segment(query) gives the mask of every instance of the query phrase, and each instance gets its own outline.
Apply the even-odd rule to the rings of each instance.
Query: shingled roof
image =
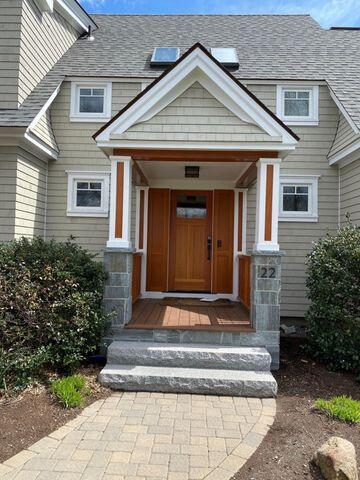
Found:
[[[164,71],[150,66],[150,59],[154,46],[178,46],[182,54],[198,41],[206,47],[236,47],[239,59],[239,68],[231,73],[240,80],[260,79],[283,80],[325,80],[356,126],[360,129],[360,30],[325,30],[308,15],[92,15],[99,28],[94,33],[95,40],[90,42],[86,39],[79,39],[61,59],[27,99],[19,110],[3,110],[0,114],[0,125],[28,125],[59,83],[67,76],[132,77],[155,78]]]

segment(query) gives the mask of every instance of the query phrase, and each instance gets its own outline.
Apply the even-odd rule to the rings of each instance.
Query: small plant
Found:
[[[355,400],[350,397],[344,395],[331,398],[330,400],[318,399],[315,402],[315,406],[319,409],[323,411],[333,418],[335,418],[345,422],[360,423],[360,401]]]
[[[86,382],[84,378],[78,375],[73,375],[51,382],[51,388],[52,392],[57,398],[61,405],[67,408],[73,408],[81,406],[83,404],[84,400],[83,394],[87,394],[85,387]]]

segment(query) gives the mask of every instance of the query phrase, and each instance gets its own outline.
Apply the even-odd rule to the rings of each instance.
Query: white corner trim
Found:
[[[276,93],[276,114],[286,125],[293,126],[317,126],[319,123],[319,85],[299,84],[277,84]],[[284,115],[284,90],[305,90],[310,92],[309,101],[309,117],[288,117]]]
[[[318,181],[321,176],[319,175],[294,175],[286,174],[280,176],[279,197],[279,221],[286,222],[318,222]],[[282,209],[282,187],[284,184],[293,185],[304,185],[309,187],[309,193],[308,200],[309,212],[284,212]]]
[[[75,171],[67,171],[68,178],[67,197],[67,216],[86,217],[107,217],[109,209],[109,194],[110,172],[97,172]],[[80,180],[85,181],[98,181],[102,183],[101,202],[101,207],[79,207],[75,205],[76,195],[76,190],[75,192],[76,182]]]
[[[193,51],[124,112],[120,117],[115,120],[103,131],[96,137],[99,145],[103,142],[110,141],[113,134],[122,135],[131,125],[150,118],[176,98],[187,88],[192,85],[195,81],[199,81],[205,88],[238,117],[256,124],[271,136],[282,138],[283,143],[295,146],[297,142],[294,137],[235,82],[223,72],[221,68],[199,48]]]
[[[71,82],[70,114],[70,122],[104,122],[110,120],[112,108],[112,82],[104,82],[85,79],[80,81]],[[101,113],[85,113],[79,111],[79,94],[80,88],[87,88],[104,88],[104,111]]]

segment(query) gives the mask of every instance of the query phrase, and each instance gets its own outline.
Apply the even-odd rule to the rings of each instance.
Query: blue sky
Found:
[[[174,14],[178,13],[193,14],[278,14],[310,13],[323,27],[338,26],[360,26],[360,0],[80,0],[80,2],[89,13],[112,13],[135,14]]]

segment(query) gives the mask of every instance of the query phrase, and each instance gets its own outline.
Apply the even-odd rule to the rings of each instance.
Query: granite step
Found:
[[[146,342],[115,341],[108,347],[107,356],[108,364],[134,365],[193,368],[234,370],[251,371],[270,371],[271,357],[266,348],[256,347],[240,347],[224,346],[201,344],[181,344]]]
[[[160,367],[137,365],[116,365],[108,364],[99,374],[100,383],[113,389],[132,391],[142,391],[203,394],[242,396],[264,398],[274,397],[277,392],[277,383],[270,372],[221,369],[188,368],[172,367]]]

